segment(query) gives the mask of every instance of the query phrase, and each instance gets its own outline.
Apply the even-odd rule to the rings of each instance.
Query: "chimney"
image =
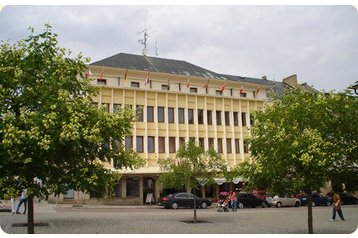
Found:
[[[297,75],[295,74],[292,75],[283,79],[282,82],[292,87],[293,88],[297,88],[298,86],[297,79]]]
[[[267,80],[267,76],[263,75],[265,76],[262,76],[262,80]]]

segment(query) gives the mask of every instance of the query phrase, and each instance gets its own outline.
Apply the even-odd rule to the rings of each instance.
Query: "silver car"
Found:
[[[291,197],[285,196],[279,196],[277,195],[272,198],[273,197],[267,197],[266,199],[268,202],[270,206],[282,207],[285,206],[292,206],[299,207],[300,205],[301,204],[299,199]]]

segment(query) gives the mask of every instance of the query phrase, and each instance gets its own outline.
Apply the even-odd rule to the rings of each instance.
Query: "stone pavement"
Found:
[[[70,205],[59,205],[43,203],[35,203],[35,222],[43,226],[35,226],[35,233],[40,234],[231,234],[303,234],[307,234],[307,207],[273,208],[244,208],[237,212],[219,213],[216,208],[202,209],[197,210],[199,224],[192,224],[193,214],[193,209],[165,209],[156,205],[140,206],[100,206],[86,205],[82,207],[74,207]],[[328,220],[331,214],[331,207],[313,207],[314,233],[319,234],[349,234],[353,232],[357,233],[358,217],[358,205],[345,205],[342,210],[347,221],[341,222],[338,218],[334,223]],[[23,234],[27,233],[27,227],[17,227],[28,220],[26,215],[13,215],[9,212],[0,212],[0,224],[3,231],[10,234]]]

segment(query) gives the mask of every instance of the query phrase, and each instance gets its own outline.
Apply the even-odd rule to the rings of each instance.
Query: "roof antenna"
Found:
[[[157,58],[159,54],[157,45],[157,41],[155,41],[155,55]]]
[[[147,38],[149,37],[148,30],[146,26],[146,23],[147,13],[146,11],[145,18],[145,25],[144,30],[138,33],[138,34],[142,34],[143,32],[143,39],[139,39],[138,42],[143,45],[142,54],[143,56],[147,56]]]

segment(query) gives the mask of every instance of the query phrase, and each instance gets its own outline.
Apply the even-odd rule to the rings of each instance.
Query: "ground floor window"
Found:
[[[130,196],[139,196],[139,179],[137,178],[127,178],[126,181],[126,186],[127,194],[125,195]]]

